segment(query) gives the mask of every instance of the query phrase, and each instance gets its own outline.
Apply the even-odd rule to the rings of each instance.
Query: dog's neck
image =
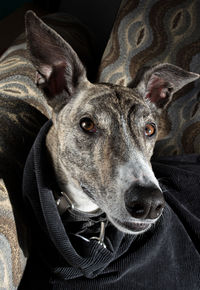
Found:
[[[64,185],[63,191],[67,194],[71,201],[72,201],[74,208],[80,211],[87,213],[92,213],[96,212],[99,208],[96,204],[92,202],[89,198],[83,191],[76,188],[72,183],[68,182],[66,186]]]

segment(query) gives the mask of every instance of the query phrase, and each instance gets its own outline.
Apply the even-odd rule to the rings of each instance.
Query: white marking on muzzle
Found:
[[[132,183],[136,181],[140,182],[141,184],[145,184],[145,180],[149,180],[150,182],[154,184],[161,190],[158,182],[153,172],[151,167],[148,162],[139,150],[134,148],[133,142],[132,142],[129,133],[128,135],[127,125],[125,121],[123,115],[121,118],[121,122],[125,139],[129,156],[129,160],[126,164],[122,165],[119,169],[119,173],[120,179],[130,180],[131,184]]]
[[[154,184],[158,189],[162,191],[156,178],[153,172],[151,167],[147,161],[144,161],[144,159],[140,152],[134,152],[128,162],[122,165],[118,168],[118,176],[117,181],[120,192],[121,191],[125,192],[132,184],[137,183],[138,183],[145,186],[152,185]]]

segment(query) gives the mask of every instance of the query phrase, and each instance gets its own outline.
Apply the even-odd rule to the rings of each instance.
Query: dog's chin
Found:
[[[129,234],[136,235],[141,234],[145,232],[151,228],[152,224],[153,223],[137,222],[122,222],[117,219],[113,218],[114,217],[108,217],[111,222],[116,228],[122,232]]]

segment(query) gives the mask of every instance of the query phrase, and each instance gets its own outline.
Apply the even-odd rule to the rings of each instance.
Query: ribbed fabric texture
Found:
[[[139,236],[127,235],[120,232],[112,225],[108,225],[106,229],[106,237],[112,245],[105,249],[94,240],[87,242],[68,234],[67,223],[64,224],[58,213],[51,187],[52,182],[51,167],[46,156],[45,137],[52,123],[49,120],[41,130],[28,157],[24,172],[23,190],[27,213],[27,217],[30,227],[32,244],[26,269],[19,289],[113,289],[153,289],[158,290],[162,289],[199,290],[200,286],[200,159],[197,155],[186,158],[163,159],[154,163],[154,171],[164,184],[167,203],[164,213],[158,223],[147,232]]]

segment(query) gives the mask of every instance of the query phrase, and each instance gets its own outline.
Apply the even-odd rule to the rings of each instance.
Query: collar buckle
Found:
[[[61,215],[67,211],[69,209],[75,210],[74,209],[74,205],[73,203],[67,195],[63,192],[61,192],[61,197],[60,195],[56,201],[56,204],[60,215]]]

